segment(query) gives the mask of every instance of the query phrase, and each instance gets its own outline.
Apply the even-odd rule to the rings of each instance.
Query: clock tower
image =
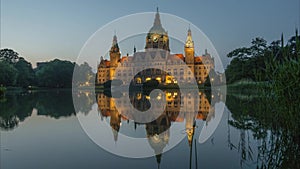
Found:
[[[194,41],[193,43],[190,27],[188,30],[188,34],[184,49],[185,53],[185,60],[187,64],[194,64]]]
[[[120,51],[118,44],[116,35],[114,35],[113,40],[112,46],[109,52],[110,56],[110,80],[112,80],[115,74],[115,69],[117,68],[118,64],[118,62],[120,59],[121,54]]]
[[[192,71],[193,73],[194,71],[194,41],[193,43],[190,27],[188,30],[188,33],[184,49],[185,53],[185,61]]]
[[[154,22],[152,27],[149,31],[146,37],[146,43],[145,50],[154,48],[155,49],[161,49],[165,50],[170,51],[169,46],[169,41],[168,34],[162,26],[160,19],[160,17],[159,12],[157,7],[157,11],[156,13]]]

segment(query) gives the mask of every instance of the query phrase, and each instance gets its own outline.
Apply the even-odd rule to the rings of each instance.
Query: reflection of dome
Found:
[[[170,133],[168,129],[170,128],[170,122],[167,116],[166,115],[162,115],[154,121],[150,123],[146,124],[146,129],[148,141],[149,144],[154,151],[158,165],[159,165],[161,160],[161,156],[166,145],[168,144],[169,140]]]
[[[169,138],[169,133],[168,131],[163,133],[162,133],[158,135],[156,133],[154,136],[150,136],[150,138],[148,135],[148,140],[149,144],[155,152],[156,155],[162,153],[164,147],[168,144]]]
[[[152,148],[153,149],[156,156],[156,160],[159,168],[159,164],[160,164],[163,151],[163,150],[168,143],[169,139],[169,131],[165,131],[167,132],[164,132],[158,135],[159,134],[156,134],[152,136],[148,136],[148,140],[149,144]]]

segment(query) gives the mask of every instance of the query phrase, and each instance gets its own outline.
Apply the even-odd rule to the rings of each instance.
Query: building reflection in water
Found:
[[[213,96],[215,95],[220,96],[217,94],[209,94],[210,98],[209,99],[203,91],[199,91],[199,93],[182,93],[178,90],[173,90],[169,91],[164,91],[166,99],[166,106],[162,114],[158,118],[153,121],[149,123],[144,124],[138,123],[133,121],[134,125],[133,130],[137,129],[137,125],[144,125],[146,130],[146,135],[149,144],[152,148],[156,157],[157,163],[160,164],[162,154],[164,149],[169,142],[170,132],[171,123],[185,123],[185,132],[187,136],[188,142],[189,147],[192,148],[193,139],[195,128],[196,120],[208,122],[214,117],[215,110],[213,105],[211,105],[211,99],[215,99],[214,102],[216,101],[217,97]],[[117,142],[118,138],[118,133],[120,129],[122,122],[128,122],[131,117],[127,117],[123,115],[126,114],[126,111],[129,111],[125,103],[124,106],[119,106],[119,110],[116,109],[115,103],[116,99],[108,96],[103,93],[98,93],[97,98],[98,110],[100,114],[102,120],[109,117],[109,121],[112,131],[114,137],[114,141]],[[130,101],[133,106],[140,111],[144,111],[150,108],[150,96],[142,93],[143,92],[132,92],[129,98],[128,102]],[[193,106],[198,106],[198,112],[195,114],[188,109]],[[195,103],[195,94],[199,94],[199,104]],[[155,99],[160,100],[163,96],[160,94],[158,94]],[[185,112],[180,114],[180,111]],[[122,111],[122,114],[120,112],[118,111]]]

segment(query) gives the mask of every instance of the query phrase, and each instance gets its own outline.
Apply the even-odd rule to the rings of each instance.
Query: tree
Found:
[[[246,47],[238,48],[234,50],[227,55],[229,58],[233,58],[230,65],[228,66],[226,70],[226,74],[227,82],[230,83],[243,79],[249,79],[259,81],[265,80],[265,76],[264,74],[266,66],[265,65],[265,54],[268,48],[267,47],[267,41],[262,38],[258,37],[254,39],[253,39],[251,43],[252,44],[250,47]]]
[[[20,57],[18,61],[18,62],[15,63],[15,68],[17,69],[18,73],[16,80],[16,85],[18,86],[27,87],[33,83],[34,79],[34,72],[32,68],[32,65],[22,57]]]
[[[37,80],[38,86],[45,87],[63,88],[68,87],[72,87],[72,83],[73,71],[75,65],[76,64],[69,61],[63,61],[56,59],[55,60],[48,62],[46,62],[42,64],[44,66],[37,67],[36,72],[35,72]]]
[[[88,63],[84,62],[83,64],[79,65],[76,64],[75,66],[74,73],[74,79],[77,86],[81,85],[82,84],[87,85],[95,83],[95,74],[92,70],[92,69],[89,65]]]
[[[8,62],[2,61],[0,61],[0,85],[8,86],[12,86],[16,84],[16,78],[18,74],[18,72],[12,65],[7,63]]]
[[[242,60],[246,59],[251,56],[251,52],[249,48],[243,47],[241,48],[239,48],[232,51],[228,54],[227,53],[227,57],[231,58],[235,58],[235,57],[240,59]]]
[[[251,43],[253,45],[249,48],[251,53],[252,57],[255,57],[263,55],[265,50],[267,46],[267,41],[262,38],[258,37],[254,39],[253,39]]]
[[[19,58],[19,54],[13,50],[11,49],[7,49],[8,48],[4,49],[1,49],[0,52],[0,61],[5,61],[11,64],[14,63],[16,63],[17,62]]]

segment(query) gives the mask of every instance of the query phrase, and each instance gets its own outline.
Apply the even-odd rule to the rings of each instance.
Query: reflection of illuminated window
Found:
[[[137,77],[139,78],[136,78],[136,82],[137,84],[141,84],[141,78]]]
[[[142,94],[140,93],[137,94],[137,98],[139,101],[142,97]]]
[[[160,94],[157,96],[157,100],[160,100],[161,99],[161,95]]]

